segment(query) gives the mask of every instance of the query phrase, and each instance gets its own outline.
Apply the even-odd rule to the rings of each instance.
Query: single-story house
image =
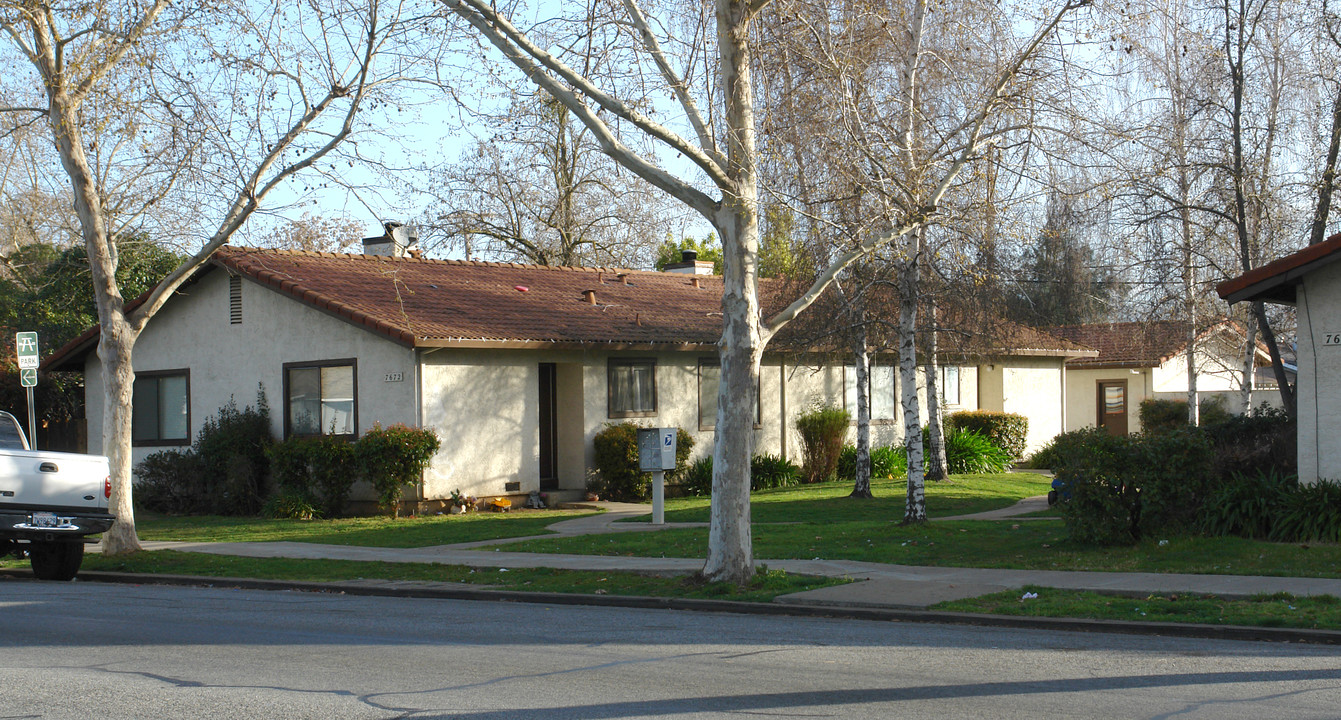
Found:
[[[1293,305],[1296,309],[1297,331],[1297,381],[1296,385],[1298,472],[1301,483],[1313,483],[1320,479],[1341,480],[1341,388],[1341,287],[1341,233],[1218,285],[1217,293],[1228,302],[1255,301]]]
[[[1065,430],[1070,431],[1088,427],[1102,427],[1117,435],[1140,432],[1139,404],[1146,399],[1186,400],[1188,388],[1187,359],[1190,326],[1184,321],[1158,321],[1073,325],[1042,328],[1047,333],[1096,350],[1096,356],[1072,358],[1066,362]],[[1243,330],[1230,320],[1221,320],[1198,332],[1195,344],[1198,394],[1202,398],[1222,398],[1226,410],[1243,411],[1240,395],[1245,337]],[[1253,404],[1280,404],[1273,380],[1268,386],[1255,379]],[[1270,365],[1268,352],[1258,345],[1255,366]]]
[[[693,260],[667,273],[424,259],[406,254],[394,241],[382,254],[339,254],[225,247],[173,295],[147,326],[135,346],[134,459],[189,444],[204,420],[232,398],[239,406],[253,402],[259,386],[268,398],[276,438],[320,433],[356,437],[376,424],[398,423],[435,429],[443,445],[427,471],[417,501],[441,501],[457,488],[476,497],[544,491],[581,493],[593,466],[592,437],[609,422],[683,427],[695,438],[695,456],[710,454],[716,413],[722,280]],[[1087,350],[1024,328],[1025,345],[981,360],[984,364],[951,365],[941,370],[949,408],[1021,411],[1035,422],[1029,441],[1036,447],[1059,431],[1062,362]],[[787,350],[781,339],[763,360],[755,451],[801,460],[793,419],[815,405],[850,404],[852,380],[845,357]],[[90,452],[100,451],[103,395],[95,327],[48,358],[44,367],[84,372]],[[873,442],[890,444],[902,436],[894,364],[879,356],[875,362]],[[766,296],[778,287],[765,280],[760,291]]]

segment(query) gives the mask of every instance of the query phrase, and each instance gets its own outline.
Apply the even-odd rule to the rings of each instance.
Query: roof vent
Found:
[[[596,305],[596,294],[594,290],[587,289],[583,291],[583,295],[586,302],[591,305]]]
[[[682,250],[682,263],[694,263],[697,259],[697,252],[692,250]]]

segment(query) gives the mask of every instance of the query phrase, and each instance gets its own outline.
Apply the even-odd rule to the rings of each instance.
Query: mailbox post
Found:
[[[676,445],[678,432],[676,428],[638,429],[637,441],[638,445],[640,471],[651,472],[653,476],[653,515],[652,524],[658,525],[664,524],[664,471],[676,469]]]

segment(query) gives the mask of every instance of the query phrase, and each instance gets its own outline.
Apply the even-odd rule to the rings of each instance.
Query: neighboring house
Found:
[[[1296,361],[1298,374],[1296,382],[1298,474],[1300,482],[1313,483],[1320,479],[1341,480],[1341,387],[1341,286],[1341,233],[1328,239],[1218,285],[1217,293],[1228,302],[1261,301],[1295,306],[1297,325]]]
[[[1044,327],[1045,332],[1097,350],[1097,356],[1066,361],[1065,429],[1069,431],[1089,427],[1102,427],[1119,436],[1140,431],[1139,406],[1146,399],[1186,400],[1188,388],[1187,360],[1189,327],[1185,321],[1157,321]],[[1201,399],[1220,398],[1228,411],[1242,411],[1241,390],[1245,335],[1237,325],[1225,319],[1200,332],[1195,341],[1198,395]],[[1255,386],[1252,403],[1280,405],[1274,382],[1269,387]],[[1270,363],[1265,348],[1258,347],[1256,365]]]
[[[203,421],[231,398],[240,406],[253,403],[259,386],[266,391],[276,437],[324,433],[354,438],[378,422],[435,428],[443,444],[424,477],[420,500],[443,500],[456,488],[477,496],[584,489],[593,464],[592,437],[608,423],[630,420],[647,426],[680,426],[696,438],[695,456],[710,453],[716,414],[722,282],[691,261],[674,273],[432,260],[392,255],[314,253],[224,247],[164,305],[139,338],[135,350],[134,458],[189,444]],[[1086,351],[1022,327],[1019,350],[995,351],[982,366],[952,365],[942,370],[950,407],[1023,411],[1034,423],[1029,440],[1034,447],[1051,438],[1060,409],[1062,361]],[[787,350],[784,336],[763,359],[755,450],[801,460],[793,420],[817,404],[843,405],[852,380],[845,357]],[[84,372],[91,452],[100,450],[103,389],[96,353],[97,327],[49,357],[44,368]],[[897,442],[902,430],[892,363],[880,356],[876,362],[873,442]],[[760,287],[766,298],[780,289],[767,280]]]

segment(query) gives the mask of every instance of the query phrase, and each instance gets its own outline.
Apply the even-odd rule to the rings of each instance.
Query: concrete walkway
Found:
[[[1228,597],[1280,592],[1302,595],[1330,594],[1341,598],[1341,579],[1146,573],[1088,572],[911,566],[840,560],[756,560],[761,564],[792,573],[853,579],[857,582],[784,596],[777,601],[785,604],[853,608],[924,608],[943,601],[970,597],[1032,585],[1058,588],[1141,594],[1168,592],[1217,595]],[[524,553],[479,549],[528,539],[511,539],[407,549],[327,545],[299,542],[215,543],[172,542],[143,542],[147,550],[169,549],[222,555],[447,564],[494,568],[549,568],[602,571],[627,571],[662,574],[686,574],[702,569],[702,559]],[[617,521],[650,513],[648,505],[599,502],[584,505],[604,509],[605,513],[557,522],[548,528],[554,532],[541,538],[625,532],[646,532],[679,527],[703,527],[704,523],[629,523]],[[943,519],[974,519],[1001,520],[1046,509],[1046,497],[1029,498],[1007,509]]]

